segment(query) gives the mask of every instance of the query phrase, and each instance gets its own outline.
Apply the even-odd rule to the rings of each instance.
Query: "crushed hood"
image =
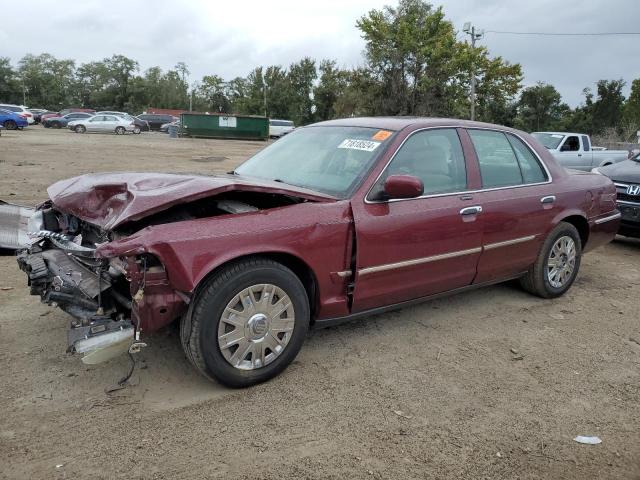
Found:
[[[331,201],[335,198],[313,191],[282,183],[234,175],[206,176],[151,173],[122,172],[124,173],[100,173],[84,175],[60,181],[48,187],[49,197],[57,208],[104,229],[112,229],[130,221],[136,221],[174,206],[230,191],[241,191],[262,192],[286,195],[313,201]]]

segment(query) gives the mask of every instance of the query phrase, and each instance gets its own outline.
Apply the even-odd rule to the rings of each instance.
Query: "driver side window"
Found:
[[[458,192],[467,190],[466,166],[461,144],[456,130],[452,128],[422,130],[410,136],[400,148],[389,165],[385,174],[381,179],[383,183],[389,175],[410,175],[420,178],[424,185],[424,195]]]
[[[579,151],[580,149],[580,145],[579,138],[576,136],[569,136],[565,141],[562,147],[561,146],[561,151]]]

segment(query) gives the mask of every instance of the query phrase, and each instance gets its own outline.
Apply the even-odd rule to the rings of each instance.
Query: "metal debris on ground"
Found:
[[[602,443],[602,441],[599,437],[595,436],[577,436],[574,438],[574,442],[575,441],[582,444],[587,444],[594,445]]]

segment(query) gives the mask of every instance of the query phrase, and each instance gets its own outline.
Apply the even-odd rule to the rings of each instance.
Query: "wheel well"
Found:
[[[279,252],[261,252],[261,253],[247,255],[235,258],[220,265],[210,272],[200,281],[196,290],[210,277],[223,268],[230,264],[252,258],[264,258],[272,260],[285,266],[291,270],[299,279],[302,283],[306,291],[309,300],[310,316],[312,323],[319,308],[318,284],[314,273],[310,267],[303,261],[299,258],[291,254]]]
[[[580,236],[582,249],[584,249],[587,243],[589,235],[589,226],[587,221],[584,217],[577,215],[572,215],[561,220],[571,224],[577,229]]]

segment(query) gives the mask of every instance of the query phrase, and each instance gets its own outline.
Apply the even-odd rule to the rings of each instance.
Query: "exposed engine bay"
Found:
[[[68,351],[86,354],[84,363],[98,363],[130,349],[133,341],[139,341],[142,329],[154,324],[167,324],[184,314],[190,301],[190,292],[181,292],[172,288],[164,265],[154,255],[142,254],[126,257],[103,258],[95,253],[101,245],[127,237],[142,229],[158,225],[218,216],[245,214],[302,202],[300,198],[271,193],[233,191],[183,204],[176,205],[142,219],[125,223],[112,230],[106,230],[70,214],[60,211],[49,201],[39,207],[29,222],[30,246],[18,253],[17,260],[21,269],[27,273],[31,294],[40,296],[43,303],[59,307],[73,317],[68,334]]]

